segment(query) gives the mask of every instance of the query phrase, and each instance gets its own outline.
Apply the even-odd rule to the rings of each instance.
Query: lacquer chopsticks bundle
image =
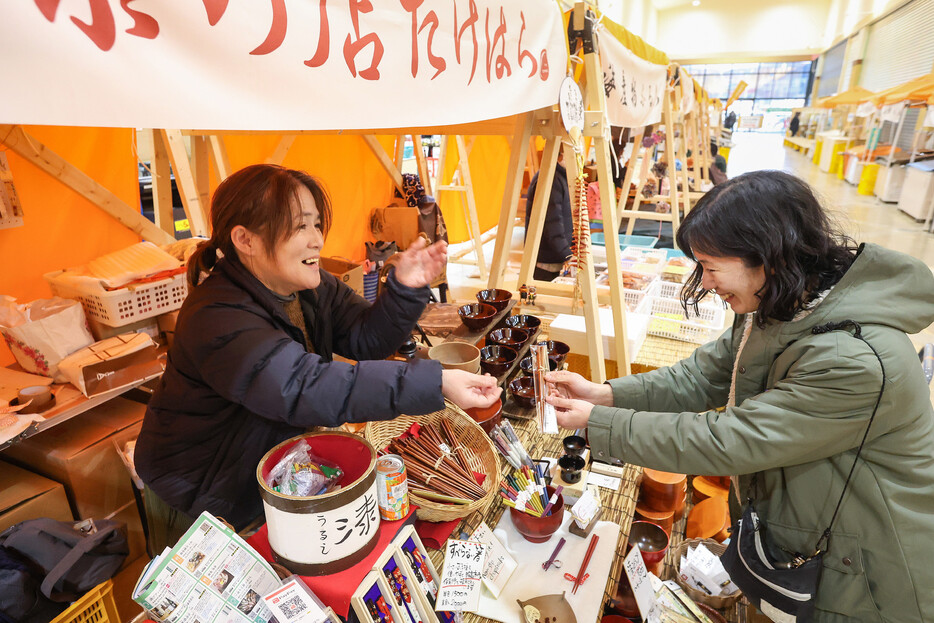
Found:
[[[547,491],[543,479],[537,469],[524,466],[511,475],[504,477],[500,485],[500,495],[503,499],[503,503],[525,513],[538,517],[549,516],[553,505],[560,493],[560,487],[550,501],[547,495]]]
[[[426,498],[444,502],[467,504],[483,497],[487,493],[476,481],[470,462],[472,451],[463,445],[451,426],[442,419],[438,425],[422,425],[416,434],[404,438],[397,438],[389,443],[388,450],[402,457],[407,470],[409,490]]]

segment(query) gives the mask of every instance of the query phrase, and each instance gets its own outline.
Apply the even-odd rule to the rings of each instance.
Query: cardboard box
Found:
[[[419,211],[417,207],[388,207],[382,209],[383,230],[379,235],[380,240],[396,242],[398,250],[402,251],[408,248],[410,244],[419,237]]]
[[[113,445],[115,440],[121,448],[127,441],[138,436],[146,405],[118,397],[10,447],[4,453],[4,458],[63,484],[75,517],[80,519],[105,517],[134,500],[130,475]]]
[[[352,289],[360,296],[364,296],[363,283],[363,266],[359,264],[342,259],[321,257],[320,262],[321,267],[328,272],[337,277]]]
[[[73,515],[63,486],[59,483],[0,460],[0,533],[11,526],[26,520],[45,517],[61,521],[74,521]]]

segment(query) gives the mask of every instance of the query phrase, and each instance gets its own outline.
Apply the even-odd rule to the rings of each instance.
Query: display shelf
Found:
[[[68,420],[133,389],[162,375],[160,373],[143,378],[123,387],[89,397],[84,396],[78,389],[69,383],[59,384],[52,384],[51,390],[55,398],[55,406],[39,414],[42,419],[34,423],[14,437],[0,444],[0,452],[25,439]]]

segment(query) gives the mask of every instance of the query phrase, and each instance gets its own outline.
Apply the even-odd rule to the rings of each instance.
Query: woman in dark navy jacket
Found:
[[[311,427],[390,419],[402,414],[423,414],[442,409],[444,396],[465,408],[490,405],[501,393],[493,378],[442,368],[436,361],[419,360],[409,363],[384,361],[407,338],[429,299],[428,285],[446,263],[446,244],[417,242],[402,254],[379,299],[372,305],[317,265],[331,218],[330,200],[320,183],[306,173],[271,165],[252,165],[230,176],[217,188],[212,201],[212,237],[195,251],[188,264],[189,294],[180,311],[166,371],[148,407],[136,449],[136,468],[145,483],[153,549],[172,544],[204,509],[226,519],[239,530],[263,512],[254,473],[259,460],[272,446]],[[360,361],[355,365],[333,360],[333,354]]]

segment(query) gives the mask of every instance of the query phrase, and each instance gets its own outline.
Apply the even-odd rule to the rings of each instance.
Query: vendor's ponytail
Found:
[[[187,279],[190,288],[194,288],[200,283],[202,274],[206,273],[210,273],[217,261],[217,247],[212,238],[211,239],[200,243],[189,258],[187,264]]]

